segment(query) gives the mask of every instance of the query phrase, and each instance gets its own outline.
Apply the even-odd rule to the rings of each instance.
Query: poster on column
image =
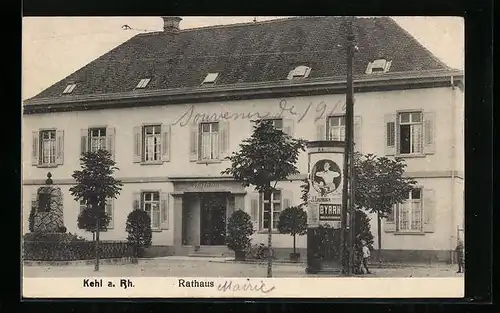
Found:
[[[337,229],[341,227],[342,194],[343,176],[343,153],[333,151],[329,152],[323,152],[310,153],[310,171],[309,176],[310,186],[309,190],[310,202],[310,210],[309,214],[316,219],[318,225],[327,226]]]

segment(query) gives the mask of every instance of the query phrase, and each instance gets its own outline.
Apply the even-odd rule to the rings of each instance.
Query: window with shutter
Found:
[[[160,197],[160,191],[142,191],[140,198],[141,205],[140,209],[145,210],[151,220],[151,228],[156,230],[160,229],[160,202],[161,204]]]
[[[422,112],[402,112],[398,114],[398,118],[397,120],[398,124],[397,128],[398,132],[398,154],[404,155],[417,154],[422,154],[423,150],[423,123]]]
[[[260,198],[261,200],[262,214],[260,218],[261,218],[262,222],[261,229],[263,230],[267,229],[271,226],[273,230],[276,230],[280,214],[283,208],[284,202],[282,198],[282,194],[281,190],[276,190],[270,194],[270,197],[263,193]]]
[[[199,142],[200,160],[205,161],[218,160],[220,153],[219,147],[220,137],[219,122],[213,123],[201,123],[199,126]]]
[[[327,127],[326,131],[327,135],[327,140],[334,141],[345,141],[346,132],[345,123],[345,116],[343,115],[337,115],[335,116],[329,116],[327,120]]]
[[[142,150],[141,148],[142,156],[142,162],[156,162],[161,161],[161,125],[147,125],[143,126],[142,131]]]
[[[39,139],[35,140],[35,136],[33,136],[33,141],[38,143],[38,165],[47,166],[53,166],[57,165],[62,164],[63,158],[63,135],[62,131],[50,130],[41,130],[38,137]]]

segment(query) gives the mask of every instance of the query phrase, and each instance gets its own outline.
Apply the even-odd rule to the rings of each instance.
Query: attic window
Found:
[[[145,79],[141,79],[138,84],[137,83],[136,89],[141,89],[146,87],[150,81],[152,79],[148,78],[143,78]]]
[[[391,67],[392,61],[388,61],[385,59],[378,59],[371,62],[369,63],[366,70],[366,74],[379,73],[387,73]]]
[[[311,68],[306,66],[298,66],[293,70],[289,72],[287,79],[291,80],[297,78],[307,78],[309,75],[311,71]]]
[[[204,80],[203,79],[202,85],[207,84],[215,84],[216,81],[218,77],[219,73],[208,73]]]
[[[68,84],[65,89],[64,88],[63,94],[68,94],[72,93],[73,89],[74,90],[76,86],[76,84]]]

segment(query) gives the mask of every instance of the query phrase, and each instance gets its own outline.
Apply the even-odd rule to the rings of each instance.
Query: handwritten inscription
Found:
[[[246,282],[242,284],[236,283],[232,282],[234,281],[227,280],[222,284],[217,285],[218,290],[223,292],[232,291],[255,291],[260,292],[266,294],[274,290],[275,286],[274,285],[270,286],[266,286],[266,284],[264,281],[260,281],[260,283],[253,283],[247,278]]]
[[[263,112],[253,112],[249,111],[236,113],[228,111],[224,111],[211,113],[201,113],[197,111],[193,105],[189,106],[174,122],[172,125],[178,125],[183,127],[191,123],[208,122],[216,122],[228,120],[254,120],[270,118],[296,117],[298,122],[300,122],[310,114],[314,114],[315,121],[331,115],[345,112],[346,103],[341,100],[338,101],[332,105],[329,105],[323,101],[317,102],[319,103],[310,102],[306,108],[301,110],[293,105],[290,105],[284,98],[278,102],[278,110],[273,112],[269,111]]]

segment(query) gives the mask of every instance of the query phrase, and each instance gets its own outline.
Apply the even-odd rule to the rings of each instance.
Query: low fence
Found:
[[[96,247],[95,242],[83,240],[74,240],[70,241],[62,240],[24,240],[23,245],[23,260],[38,261],[62,261],[89,260],[95,258],[96,252]],[[121,241],[99,241],[99,257],[103,259],[114,258],[125,258],[134,256],[134,247],[127,242]]]

